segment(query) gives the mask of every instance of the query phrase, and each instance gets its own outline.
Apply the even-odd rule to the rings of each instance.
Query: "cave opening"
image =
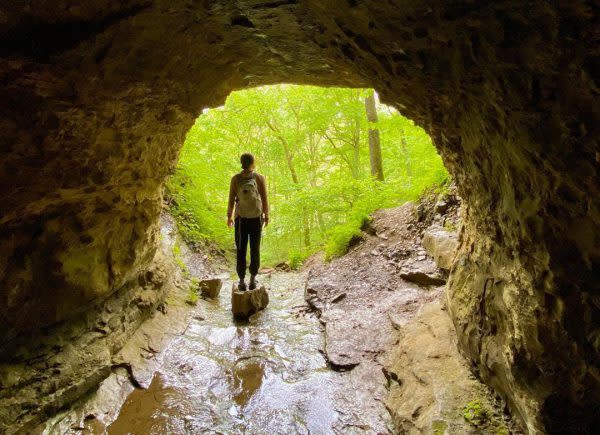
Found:
[[[407,201],[414,201],[427,189],[441,189],[449,183],[448,174],[430,138],[425,131],[390,107],[379,102],[376,93],[371,89],[334,88],[294,85],[271,85],[231,93],[222,107],[204,110],[186,136],[176,171],[167,184],[166,199],[186,242],[196,246],[211,242],[220,250],[231,253],[232,237],[224,224],[231,176],[240,170],[239,156],[244,152],[251,152],[257,159],[259,173],[266,175],[271,221],[261,243],[262,265],[269,267],[283,264],[296,270],[312,254],[323,251],[327,259],[343,255],[352,241],[368,223],[370,214],[379,209],[397,206]]]
[[[50,0],[34,4],[14,2],[0,6],[2,48],[0,55],[1,194],[0,247],[0,430],[24,431],[94,388],[114,370],[127,368],[127,362],[114,360],[124,342],[164,303],[167,274],[157,249],[164,181],[174,169],[183,138],[203,107],[220,106],[232,90],[283,82],[331,86],[375,87],[384,102],[396,107],[428,131],[458,187],[464,206],[463,229],[445,297],[460,351],[471,361],[479,376],[501,396],[526,433],[594,432],[598,426],[599,292],[600,234],[597,65],[597,13],[588,1],[411,2],[337,1],[186,1],[70,2],[66,5]],[[400,379],[394,371],[386,374],[390,384]],[[476,403],[466,415],[476,415]],[[437,420],[435,430],[446,430]]]

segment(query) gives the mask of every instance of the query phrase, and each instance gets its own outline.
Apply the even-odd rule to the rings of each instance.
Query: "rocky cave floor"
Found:
[[[378,211],[345,256],[326,263],[318,255],[310,259],[301,272],[286,271],[281,268],[262,270],[261,277],[272,297],[268,309],[252,316],[248,322],[237,322],[232,319],[230,297],[231,275],[227,267],[199,251],[190,250],[178,237],[172,217],[162,215],[162,250],[181,264],[166,300],[152,318],[144,323],[115,358],[113,372],[93,393],[36,428],[35,433],[46,434],[88,433],[92,434],[153,433],[313,433],[358,434],[409,433],[461,434],[476,433],[520,433],[488,388],[478,381],[457,349],[454,328],[446,312],[443,285],[446,278],[444,246],[452,246],[458,221],[459,200],[452,194],[427,196],[418,206],[408,203],[398,208]],[[225,283],[218,299],[202,299],[191,305],[189,288],[193,278],[201,279],[219,277]]]

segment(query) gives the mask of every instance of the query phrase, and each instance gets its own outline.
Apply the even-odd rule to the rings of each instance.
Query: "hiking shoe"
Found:
[[[245,282],[241,281],[240,283],[239,281],[238,287],[238,291],[245,291],[247,290]]]
[[[255,280],[251,280],[249,285],[249,289],[251,290],[255,290],[258,286],[258,282]]]

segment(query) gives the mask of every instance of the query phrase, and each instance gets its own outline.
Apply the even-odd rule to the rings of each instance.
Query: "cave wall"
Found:
[[[203,108],[220,104],[233,89],[280,82],[375,87],[383,99],[423,126],[432,136],[466,203],[461,246],[449,285],[448,302],[462,350],[485,381],[507,400],[510,408],[529,432],[569,430],[574,425],[590,430],[598,421],[600,378],[598,371],[600,287],[598,100],[595,79],[598,66],[597,11],[586,1],[556,2],[389,1],[245,0],[232,1],[132,0],[123,2],[38,0],[0,6],[0,184],[0,338],[3,360],[10,360],[10,343],[43,328],[64,324],[122,289],[150,267],[156,250],[158,216],[164,179],[173,169],[186,132]]]

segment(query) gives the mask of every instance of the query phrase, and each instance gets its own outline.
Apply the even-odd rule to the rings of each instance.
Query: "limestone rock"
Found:
[[[198,287],[201,292],[203,296],[210,298],[216,298],[219,296],[223,283],[221,279],[217,278],[211,279],[206,279],[199,282]]]
[[[457,235],[438,226],[432,226],[425,231],[423,236],[422,243],[427,252],[432,256],[440,268],[446,270],[450,270],[452,266],[458,245],[458,240]]]
[[[415,318],[398,326],[401,337],[390,367],[384,369],[389,385],[389,393],[385,403],[393,418],[399,433],[414,434],[440,434],[509,433],[507,425],[503,418],[501,409],[496,403],[489,390],[472,376],[467,363],[454,346],[455,333],[451,320],[439,300],[424,305]],[[476,400],[485,412],[485,421],[480,422],[481,427],[476,428],[465,420],[463,416],[465,405]]]
[[[4,391],[11,391],[11,394],[0,394],[0,433],[31,433],[31,427],[39,422],[47,410],[63,408],[94,388],[111,373],[111,368],[115,363],[115,354],[135,332],[142,322],[153,314],[168,291],[179,294],[172,282],[174,271],[171,264],[158,252],[152,266],[102,303],[70,322],[63,322],[47,329],[44,335],[34,340],[24,338],[0,345],[0,355],[11,355],[11,361],[0,360],[0,385]],[[143,346],[151,351],[155,346],[145,337]],[[135,351],[139,356],[140,347],[136,346]]]
[[[238,288],[237,283],[232,284],[232,311],[235,318],[242,319],[246,319],[251,315],[265,308],[269,302],[269,296],[265,287],[263,286],[253,290],[239,291]]]
[[[407,267],[402,269],[400,273],[400,277],[408,281],[413,282],[419,285],[424,286],[440,286],[446,284],[446,278],[437,271],[432,272],[416,267]]]

